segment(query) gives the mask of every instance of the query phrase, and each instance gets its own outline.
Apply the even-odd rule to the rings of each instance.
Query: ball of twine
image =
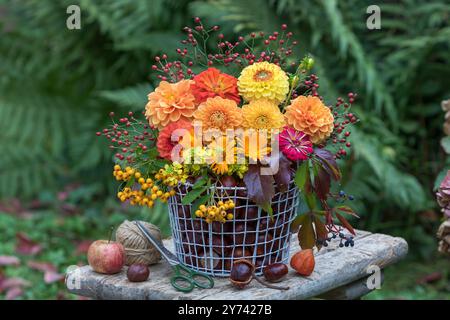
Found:
[[[124,246],[126,255],[126,265],[130,265],[134,263],[142,263],[148,265],[157,263],[161,258],[159,251],[146,239],[135,223],[127,220],[125,220],[118,228],[116,232],[116,240]],[[154,236],[157,240],[161,240],[161,233],[159,228],[152,224],[142,221],[140,221],[153,237]]]

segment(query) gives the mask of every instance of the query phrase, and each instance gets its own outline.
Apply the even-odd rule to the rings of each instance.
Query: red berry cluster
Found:
[[[319,85],[318,83],[319,77],[313,73],[306,78],[304,82],[304,86],[306,87],[307,91],[309,91],[312,96],[315,96],[320,98],[321,99],[323,98],[319,96],[318,91]]]
[[[199,65],[205,68],[218,64],[227,67],[237,66],[239,71],[245,66],[258,62],[268,61],[284,67],[286,63],[286,58],[292,55],[294,46],[299,43],[296,41],[290,41],[294,33],[286,31],[287,25],[285,24],[281,25],[281,31],[275,31],[269,34],[262,32],[256,33],[254,32],[247,36],[238,36],[236,41],[232,42],[224,40],[224,36],[221,32],[215,36],[213,34],[220,30],[219,26],[208,27],[204,26],[200,18],[196,17],[193,22],[196,24],[193,28],[187,27],[183,28],[187,35],[181,42],[185,47],[175,49],[179,59],[172,61],[167,61],[167,54],[155,57],[155,64],[152,65],[152,70],[160,73],[157,77],[161,80],[175,82],[195,76],[191,68],[195,65]],[[217,51],[216,53],[209,53],[208,50],[212,45],[211,40],[216,42],[214,45]],[[255,48],[259,45],[263,46],[257,53]],[[293,61],[292,66],[297,64]]]
[[[352,105],[357,97],[357,93],[348,93],[348,103],[343,98],[339,97],[334,107],[331,107],[335,121],[334,124],[334,128],[335,128],[331,137],[331,141],[335,144],[339,146],[339,148],[335,155],[338,159],[342,157],[347,155],[347,150],[344,148],[351,148],[351,143],[347,140],[352,133],[346,129],[347,126],[356,123],[358,119],[355,114],[349,112]]]
[[[104,136],[111,142],[110,149],[116,150],[115,156],[118,160],[125,161],[125,160],[129,163],[133,163],[136,159],[136,157],[144,157],[147,150],[155,145],[156,135],[155,128],[144,123],[134,117],[134,113],[130,111],[127,117],[119,118],[116,123],[114,111],[109,114],[112,120],[112,124],[110,127],[96,133],[97,136]]]

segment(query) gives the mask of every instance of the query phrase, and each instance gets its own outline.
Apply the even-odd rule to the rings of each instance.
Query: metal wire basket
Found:
[[[266,265],[277,262],[287,263],[289,258],[290,234],[290,226],[296,214],[296,209],[298,205],[299,191],[294,183],[290,183],[288,190],[284,192],[277,192],[272,201],[273,219],[265,212],[258,207],[246,197],[246,187],[226,187],[212,186],[207,193],[213,192],[216,188],[216,194],[223,195],[225,199],[233,199],[236,205],[232,212],[235,219],[224,223],[214,222],[209,224],[192,214],[192,205],[182,205],[181,200],[192,188],[191,184],[181,185],[176,188],[176,195],[169,200],[169,212],[174,244],[177,257],[183,263],[194,270],[206,273],[215,276],[229,276],[233,260],[241,258],[251,260],[256,267],[255,274],[260,275]]]

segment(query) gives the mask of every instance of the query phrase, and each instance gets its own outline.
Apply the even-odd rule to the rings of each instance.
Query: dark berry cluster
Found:
[[[292,55],[294,46],[298,44],[294,39],[292,42],[293,33],[287,31],[287,24],[281,24],[281,30],[267,34],[263,32],[254,32],[246,36],[237,36],[236,41],[230,41],[224,40],[225,35],[219,32],[220,26],[206,27],[198,16],[194,19],[195,27],[184,27],[183,30],[186,34],[186,38],[180,42],[184,47],[175,49],[178,59],[169,62],[167,54],[163,54],[155,57],[155,64],[152,65],[152,70],[160,73],[156,76],[161,80],[175,82],[184,79],[189,79],[195,75],[192,69],[193,66],[210,67],[216,64],[226,66],[224,67],[239,66],[238,70],[245,66],[258,62],[267,61],[285,67],[287,58]],[[209,52],[213,47],[216,53]],[[292,62],[292,66],[296,66],[297,62]],[[256,50],[257,46],[260,50]]]
[[[354,245],[354,238],[352,235],[348,235],[344,234],[344,230],[343,228],[339,226],[339,227],[333,229],[329,229],[329,232],[326,239],[319,239],[315,242],[319,245],[326,247],[327,247],[330,242],[338,238],[339,238],[339,247],[353,247]]]
[[[112,120],[112,123],[110,127],[96,133],[97,136],[105,136],[111,143],[109,148],[116,151],[115,157],[119,160],[125,160],[129,163],[133,163],[136,156],[144,156],[150,146],[154,146],[156,137],[156,133],[155,128],[152,127],[135,118],[133,112],[130,111],[126,117],[115,119],[115,114],[112,112],[109,114]]]

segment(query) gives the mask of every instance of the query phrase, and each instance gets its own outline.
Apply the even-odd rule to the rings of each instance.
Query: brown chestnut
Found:
[[[230,280],[233,285],[240,289],[244,288],[248,284],[251,282],[255,268],[253,264],[247,260],[241,259],[233,262],[233,263],[230,275]]]
[[[147,280],[150,272],[148,266],[142,263],[137,263],[130,265],[127,271],[127,277],[130,282],[142,282]]]
[[[219,185],[225,187],[236,187],[237,185],[237,183],[235,179],[231,176],[222,176],[220,180],[220,181]]]
[[[288,272],[288,268],[285,264],[281,263],[273,263],[275,264],[270,264],[266,266],[263,270],[263,273],[266,280],[270,282],[278,282],[282,280],[287,274]]]

